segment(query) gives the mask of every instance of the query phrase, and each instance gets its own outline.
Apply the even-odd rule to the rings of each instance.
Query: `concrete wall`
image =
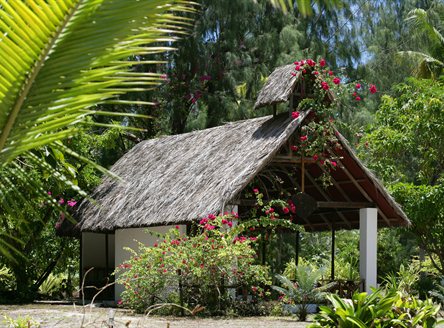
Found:
[[[155,236],[148,233],[147,230],[162,234],[166,233],[170,229],[175,226],[159,226],[157,227],[144,228],[140,228],[120,229],[115,231],[115,267],[120,265],[131,257],[131,253],[123,249],[124,247],[128,247],[137,251],[138,249],[138,242],[141,242],[146,245],[152,246],[154,243],[159,242],[159,238]],[[116,301],[120,299],[120,295],[124,289],[123,285],[117,284],[115,286],[115,299]],[[186,234],[186,225],[180,225],[179,230],[181,234]]]

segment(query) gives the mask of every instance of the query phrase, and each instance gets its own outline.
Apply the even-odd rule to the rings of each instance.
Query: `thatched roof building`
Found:
[[[316,211],[306,218],[301,218],[299,222],[309,230],[324,230],[332,227],[350,229],[359,227],[359,209],[365,207],[378,207],[378,226],[408,225],[409,221],[402,210],[372,173],[364,167],[343,137],[339,136],[342,150],[330,150],[342,157],[337,169],[331,173],[333,185],[325,189],[319,185],[317,179],[323,172],[324,168],[314,161],[294,156],[290,149],[302,126],[310,119],[310,113],[304,113],[296,120],[289,119],[287,114],[274,117],[270,116],[236,122],[205,130],[144,141],[138,144],[112,167],[111,171],[122,178],[123,182],[106,178],[93,194],[96,204],[84,200],[79,207],[78,214],[81,219],[77,227],[82,231],[109,232],[123,228],[155,226],[191,222],[212,213],[220,213],[227,204],[237,204],[241,208],[251,206],[251,200],[245,199],[245,189],[253,180],[269,199],[279,195],[282,190],[292,190],[296,194],[304,180],[305,192],[317,201]],[[257,101],[255,107],[288,101],[294,93],[299,77],[289,75],[290,65],[279,68],[270,76]],[[305,165],[301,168],[302,160]]]

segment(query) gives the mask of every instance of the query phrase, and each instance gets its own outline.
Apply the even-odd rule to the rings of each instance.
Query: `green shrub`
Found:
[[[386,290],[381,288],[376,290],[371,294],[363,293],[355,293],[351,300],[347,299],[342,299],[338,296],[333,294],[326,297],[332,303],[333,309],[325,306],[321,306],[321,312],[315,316],[315,322],[308,327],[312,328],[323,327],[340,327],[347,328],[357,327],[361,328],[372,327],[379,328],[402,327],[425,327],[423,328],[435,327],[437,323],[437,316],[440,306],[433,304],[432,300],[428,299],[424,301],[420,300],[415,297],[404,295],[394,289]]]
[[[257,300],[265,295],[264,287],[271,284],[268,267],[254,264],[256,255],[251,245],[256,239],[238,235],[239,231],[234,229],[226,229],[232,226],[233,215],[228,215],[216,217],[210,214],[209,218],[202,219],[199,226],[201,230],[197,235],[189,237],[180,234],[179,230],[173,228],[165,235],[159,235],[162,241],[149,246],[139,243],[139,251],[128,249],[133,255],[131,259],[118,267],[120,273],[117,283],[125,285],[125,290],[122,294],[121,304],[138,312],[144,312],[150,305],[169,302],[180,303],[179,285],[181,285],[182,299],[188,308],[193,308],[199,305],[204,306],[206,314],[223,314],[234,300],[235,290],[242,290],[245,299]]]
[[[276,275],[276,277],[280,282],[282,286],[272,286],[273,289],[282,294],[282,302],[293,307],[299,320],[303,321],[307,318],[309,304],[321,302],[325,297],[324,290],[330,286],[317,287],[318,280],[323,276],[323,269],[315,269],[311,266],[307,265],[300,265],[295,268],[295,282],[293,282],[285,276],[280,275]]]

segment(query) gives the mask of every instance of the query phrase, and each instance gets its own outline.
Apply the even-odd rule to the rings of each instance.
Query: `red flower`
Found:
[[[293,119],[297,119],[300,115],[301,114],[297,111],[293,111],[295,112],[292,112],[292,117]]]
[[[305,141],[309,138],[305,135],[303,136],[301,136],[300,139],[301,141]]]
[[[356,96],[355,100],[358,101],[362,100],[361,99],[361,97],[360,96]]]
[[[314,75],[318,75],[320,73],[317,71],[313,71],[313,72]]]
[[[300,62],[300,65],[304,65],[305,63],[304,59],[303,61],[302,59]]]
[[[283,210],[284,213],[287,214],[288,214],[290,210],[289,211],[288,207],[284,207]]]
[[[334,74],[332,73],[334,72],[330,71],[327,73],[331,76]]]
[[[234,225],[233,224],[230,220],[227,224],[230,228]]]
[[[297,74],[293,72],[291,72],[291,74],[293,77],[297,76]]]
[[[207,230],[211,230],[215,229],[215,226],[209,224],[205,224],[204,229]]]
[[[229,222],[225,219],[222,219],[221,223],[223,224],[227,224]]]
[[[357,96],[357,92],[355,92],[352,94],[354,98],[355,97]]]
[[[304,74],[308,73],[307,72],[305,68],[302,72]]]
[[[298,147],[294,145],[293,145],[289,148],[293,151],[298,151]]]
[[[179,229],[179,226],[177,225],[174,227],[177,229]]]
[[[307,64],[312,67],[316,65],[316,63],[311,59],[307,59]]]
[[[371,94],[373,94],[377,92],[377,89],[375,85],[371,84],[370,85],[369,90]]]
[[[259,193],[259,189],[255,188],[253,189],[253,193],[258,194]]]
[[[252,241],[256,241],[257,239],[257,237],[250,237],[251,242]]]
[[[205,225],[208,221],[208,219],[206,218],[204,218],[200,220],[199,224],[201,225]]]
[[[323,67],[327,64],[326,63],[325,59],[321,59],[319,62],[319,64],[322,68]]]
[[[333,80],[333,83],[337,85],[340,83],[340,79],[337,77],[336,76]]]
[[[158,247],[158,243],[154,243],[153,246],[154,247]]]
[[[76,202],[74,199],[70,199],[72,200],[67,201],[68,206],[73,207],[77,204],[77,200]]]
[[[298,64],[295,68],[296,71],[300,71],[300,67],[301,68]]]
[[[316,153],[314,156],[313,154],[313,160],[316,161],[317,161],[319,157],[318,156]]]
[[[295,65],[299,65],[299,62],[297,61],[294,62]]]
[[[356,89],[360,89],[361,88],[361,84],[360,83],[356,83],[355,87]]]
[[[321,85],[322,89],[327,90],[329,89],[329,86],[327,82],[323,81],[322,83],[321,81]]]
[[[120,298],[117,303],[118,305],[122,305],[123,303],[123,302]]]
[[[208,219],[213,220],[217,217],[213,214],[209,214],[208,217]]]
[[[336,165],[338,164],[334,161],[331,161],[331,165],[334,167],[338,166]]]

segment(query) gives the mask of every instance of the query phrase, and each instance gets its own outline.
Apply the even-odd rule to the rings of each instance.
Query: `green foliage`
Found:
[[[180,235],[177,229],[171,229],[165,236],[159,236],[159,242],[152,245],[139,244],[139,251],[129,250],[134,255],[130,260],[120,266],[118,282],[124,285],[126,289],[122,294],[122,305],[143,313],[152,304],[163,303],[169,300],[179,303],[179,285],[183,285],[182,289],[184,304],[191,309],[198,305],[204,306],[207,314],[221,314],[225,312],[234,298],[227,285],[245,289],[256,300],[264,296],[264,287],[271,284],[268,267],[254,264],[256,255],[252,245],[255,239],[239,235],[239,229],[227,229],[232,223],[232,215],[226,216],[211,216],[202,220],[200,226],[200,231],[194,236],[187,237]]]
[[[37,328],[41,327],[39,322],[35,321],[31,317],[27,316],[23,317],[19,316],[17,318],[13,318],[9,316],[5,315],[4,314],[4,318],[3,323],[7,325],[6,327],[11,328]]]
[[[50,176],[62,189],[83,196],[87,194],[78,187],[74,178],[74,167],[63,160],[68,155],[103,172],[107,171],[71,149],[68,142],[60,142],[78,134],[82,128],[92,123],[88,118],[94,116],[141,116],[133,112],[121,113],[99,110],[97,104],[128,105],[149,105],[150,103],[138,101],[124,101],[118,98],[129,92],[141,91],[162,81],[161,74],[131,71],[138,61],[129,60],[129,56],[146,55],[172,50],[170,46],[162,46],[159,42],[174,42],[176,33],[183,33],[191,22],[187,19],[178,17],[174,12],[193,12],[192,4],[186,1],[126,1],[90,0],[80,3],[69,0],[45,2],[46,1],[5,2],[0,8],[0,16],[4,22],[0,28],[2,37],[0,56],[5,59],[0,65],[0,149],[0,172],[1,220],[17,227],[30,224],[23,208],[29,210],[32,218],[39,215],[36,204],[45,202],[56,211],[64,210],[47,193],[47,186],[39,173]],[[0,252],[14,261],[11,252],[20,253],[18,244],[26,243],[13,234],[6,235],[6,231],[1,230]],[[107,126],[107,124],[93,123],[97,126]]]
[[[321,302],[325,296],[324,290],[326,290],[329,286],[317,287],[318,280],[323,276],[323,269],[314,269],[310,266],[298,265],[296,268],[295,281],[291,281],[288,277],[281,275],[276,275],[276,277],[280,282],[282,287],[278,286],[273,286],[271,287],[282,295],[282,301],[286,304],[293,305],[297,316],[300,321],[305,321],[308,313],[308,308],[309,304]]]
[[[371,294],[355,292],[351,300],[346,299],[342,299],[338,296],[333,294],[327,297],[333,307],[321,306],[321,312],[315,316],[315,322],[309,327],[373,327],[377,328],[390,327],[435,327],[438,322],[437,318],[440,306],[433,303],[432,299],[420,300],[417,296],[414,286],[419,278],[419,269],[414,266],[405,267],[401,266],[396,276],[392,275],[387,277],[383,286],[373,290]]]

